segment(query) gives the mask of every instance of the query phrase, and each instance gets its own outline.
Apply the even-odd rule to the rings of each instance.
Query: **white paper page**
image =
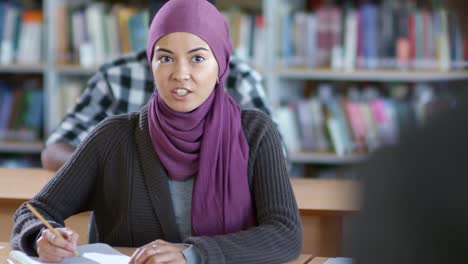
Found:
[[[353,260],[350,258],[336,257],[338,258],[331,258],[327,259],[325,263],[323,264],[353,264]]]
[[[95,243],[97,244],[92,244],[80,246],[77,249],[79,256],[69,258],[65,258],[61,263],[68,264],[92,264],[105,263],[126,264],[130,261],[130,257],[125,255],[114,249],[108,245],[100,243]],[[39,261],[38,257],[29,257],[22,252],[15,251],[10,254],[10,257],[14,258],[22,263],[41,264],[45,264]]]

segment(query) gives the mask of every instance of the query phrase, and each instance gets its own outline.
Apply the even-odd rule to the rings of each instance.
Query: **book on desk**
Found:
[[[77,247],[79,255],[74,257],[66,258],[60,263],[73,264],[90,264],[103,263],[126,264],[130,261],[130,257],[121,253],[115,249],[106,244],[100,243],[90,244],[84,245]],[[38,257],[32,257],[27,255],[23,252],[14,250],[10,252],[8,259],[11,263],[26,264],[42,264]]]

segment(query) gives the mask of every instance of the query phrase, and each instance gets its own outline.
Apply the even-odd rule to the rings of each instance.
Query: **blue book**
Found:
[[[0,43],[1,43],[3,36],[4,32],[3,34],[5,24],[6,12],[6,3],[0,2]]]
[[[369,69],[374,69],[378,67],[378,13],[378,9],[377,5],[373,4],[363,4],[360,9],[360,13],[362,18],[363,32],[362,30],[363,40],[363,53],[365,61],[365,67]]]
[[[148,13],[144,11],[135,14],[130,17],[128,21],[128,25],[130,36],[130,43],[132,51],[138,51],[142,50],[146,48],[147,37],[148,17]]]
[[[14,97],[12,90],[2,82],[0,80],[0,94],[2,94],[1,98],[0,107],[0,140],[2,140],[5,136],[4,132],[5,133],[9,125],[9,123],[11,115],[13,105]]]
[[[19,47],[20,29],[21,31],[22,21],[22,16],[23,10],[19,7],[17,5],[18,12],[15,18],[14,28],[13,35],[13,50],[15,53],[18,49]]]
[[[292,30],[293,20],[292,22],[293,18],[291,15],[287,15],[282,18],[282,54],[285,64],[288,65],[292,63],[292,59],[294,54]]]
[[[25,123],[26,127],[30,128],[38,132],[40,131],[42,122],[43,110],[43,93],[42,91],[37,89],[32,89],[34,90],[29,90],[28,93],[30,93],[30,100],[29,100],[26,112]]]

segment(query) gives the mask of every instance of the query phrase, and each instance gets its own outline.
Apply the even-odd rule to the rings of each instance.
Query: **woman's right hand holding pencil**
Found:
[[[55,228],[60,234],[61,236],[55,235],[52,231],[48,229],[44,229],[39,237],[36,242],[37,248],[37,252],[41,261],[46,262],[60,262],[66,257],[71,257],[76,255],[76,249],[78,241],[79,236],[76,232],[69,228]]]

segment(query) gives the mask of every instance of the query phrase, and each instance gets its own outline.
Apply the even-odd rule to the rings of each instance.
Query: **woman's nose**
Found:
[[[188,65],[185,64],[187,63],[180,62],[178,63],[177,63],[174,70],[173,77],[175,80],[184,81],[189,79],[190,77],[190,71]]]

